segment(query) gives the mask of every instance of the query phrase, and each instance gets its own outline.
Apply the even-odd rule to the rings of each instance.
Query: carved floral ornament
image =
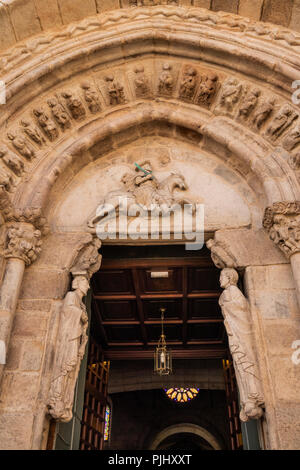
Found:
[[[300,251],[300,201],[293,202],[278,202],[267,208],[264,215],[263,226],[269,234],[270,238],[283,252],[288,258],[292,255]]]

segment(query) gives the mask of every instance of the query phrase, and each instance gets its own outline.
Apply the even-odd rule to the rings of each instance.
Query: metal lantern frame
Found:
[[[161,311],[162,331],[159,341],[154,354],[154,372],[160,376],[169,375],[172,373],[172,352],[167,347],[166,341],[166,337],[164,333],[164,314],[166,309],[162,308],[159,310]]]

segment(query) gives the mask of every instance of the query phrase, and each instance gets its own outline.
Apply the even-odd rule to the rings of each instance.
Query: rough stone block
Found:
[[[96,0],[97,11],[98,13],[102,12],[116,9],[120,8],[120,4],[119,0]]]
[[[9,14],[7,9],[4,4],[3,6],[0,2],[0,49],[2,50],[7,48],[13,45],[16,41],[16,40],[12,25],[9,18]]]
[[[24,278],[20,296],[21,299],[59,299],[63,298],[69,285],[69,277],[68,272],[62,272],[57,270],[35,269],[31,269],[26,272]]]
[[[11,372],[6,372],[3,376],[1,395],[1,402],[8,408],[12,408],[15,410],[30,409],[34,407],[35,402],[39,387],[39,374],[33,372],[29,373]]]
[[[36,371],[40,370],[42,362],[43,352],[44,350],[43,343],[38,341],[26,341],[23,348],[22,355],[20,363],[20,369],[25,371]]]
[[[261,15],[262,11],[263,1],[265,0],[240,0],[239,3],[239,9],[238,11],[239,15],[247,17],[254,20],[260,20]]]
[[[238,13],[238,0],[212,0],[212,4],[211,9],[214,11],[221,11],[228,12],[236,14]]]
[[[294,30],[299,32],[300,30],[300,0],[294,0],[294,5],[292,11],[290,23],[288,27]]]
[[[1,433],[0,446],[0,450],[19,450],[30,449],[31,440],[33,423],[34,417],[33,413],[26,412],[24,413],[13,412],[15,413],[1,411],[0,416],[0,425]]]
[[[62,25],[62,21],[57,2],[52,0],[53,1],[45,0],[34,0],[36,8],[43,30],[46,30],[61,26]]]
[[[211,4],[211,0],[194,0],[194,5],[195,7],[199,7],[203,8],[210,9]]]
[[[298,402],[284,401],[282,400],[277,402],[276,403],[275,411],[276,415],[277,426],[279,437],[280,449],[289,450],[299,450],[300,434],[300,403]]]
[[[15,339],[13,339],[10,343],[7,355],[7,359],[6,368],[8,370],[14,370],[19,368],[20,362],[22,355],[22,353],[23,341]]]
[[[293,0],[265,0],[263,8],[261,20],[267,22],[278,24],[285,26],[289,25],[291,17],[293,4]]]
[[[94,15],[97,13],[95,0],[84,0],[86,1],[78,0],[59,0],[59,5],[62,17],[63,23],[66,24],[82,19],[89,16]]]
[[[41,338],[45,336],[47,329],[48,319],[40,315],[34,314],[27,314],[22,313],[22,314],[17,313],[15,318],[13,330],[13,334],[24,337]]]
[[[18,41],[41,32],[41,28],[40,24],[33,0],[16,0],[7,2],[11,20]]]

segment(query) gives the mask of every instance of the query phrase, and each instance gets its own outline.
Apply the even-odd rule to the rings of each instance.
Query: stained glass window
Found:
[[[181,387],[177,388],[173,388],[165,389],[165,392],[170,399],[179,403],[184,403],[190,401],[197,396],[199,392],[199,388],[183,388]]]
[[[109,405],[106,406],[105,416],[105,420],[104,435],[104,441],[108,441],[109,439],[110,430],[111,414],[111,409]]]

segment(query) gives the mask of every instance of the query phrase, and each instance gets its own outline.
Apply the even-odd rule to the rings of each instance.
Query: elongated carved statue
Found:
[[[221,271],[220,282],[221,286],[224,290],[220,297],[219,302],[223,314],[225,327],[228,335],[229,345],[233,360],[240,396],[240,402],[241,406],[240,417],[241,421],[246,422],[252,419],[259,419],[263,414],[263,408],[264,402],[254,346],[254,340],[249,303],[237,286],[238,280],[238,274],[234,269],[226,268]]]
[[[73,291],[68,292],[64,300],[62,308],[58,344],[55,359],[55,368],[50,390],[49,412],[54,419],[63,422],[68,422],[72,419],[72,414],[75,386],[79,371],[81,362],[85,352],[86,344],[88,339],[87,335],[88,319],[86,308],[82,300],[89,290],[89,282],[85,276],[76,276],[72,284]]]

